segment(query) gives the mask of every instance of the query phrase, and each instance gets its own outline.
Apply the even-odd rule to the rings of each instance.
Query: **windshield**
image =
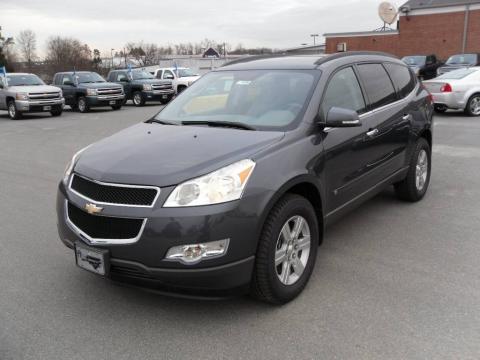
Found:
[[[76,78],[79,84],[80,83],[90,83],[101,82],[105,82],[105,79],[104,79],[98,74],[94,72],[90,72],[86,73],[76,73]]]
[[[476,65],[477,61],[477,55],[473,54],[462,54],[458,55],[454,55],[449,58],[446,63],[446,64],[453,65]]]
[[[403,60],[407,65],[412,66],[421,66],[425,64],[426,62],[426,56],[407,56],[402,58],[402,62]]]
[[[437,77],[437,79],[462,79],[478,71],[474,69],[467,69],[463,68],[465,69],[460,69],[449,72],[444,74]]]
[[[196,74],[192,69],[186,68],[182,68],[184,69],[178,69],[178,76],[181,77],[185,77],[198,76],[197,72]]]
[[[8,85],[11,86],[30,86],[45,85],[43,81],[37,76],[32,74],[21,75],[9,74],[7,77]]]
[[[196,121],[200,123],[211,122],[238,123],[259,130],[285,130],[292,127],[293,123],[300,118],[308,104],[315,83],[320,73],[319,71],[283,70],[250,70],[248,71],[220,71],[207,74],[185,91],[158,114],[155,119],[162,122],[169,123],[194,125]]]
[[[154,79],[154,76],[149,73],[145,71],[132,71],[132,74],[133,80],[150,79]]]

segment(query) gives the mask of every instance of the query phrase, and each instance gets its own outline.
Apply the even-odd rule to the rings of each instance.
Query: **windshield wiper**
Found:
[[[253,127],[249,125],[242,123],[238,122],[220,121],[182,121],[182,125],[205,125],[213,127],[221,127],[232,128],[255,131],[256,129]]]
[[[170,122],[156,119],[154,118],[151,119],[146,121],[148,123],[156,123],[164,125],[179,125],[179,123]]]

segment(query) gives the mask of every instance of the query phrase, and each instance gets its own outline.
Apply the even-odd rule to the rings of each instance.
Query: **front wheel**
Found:
[[[139,106],[143,106],[145,105],[145,101],[144,97],[143,97],[141,92],[138,91],[133,94],[133,101],[134,105],[138,107]]]
[[[11,100],[8,104],[8,112],[10,119],[15,120],[21,119],[22,117],[22,113],[19,111],[18,110],[16,106],[15,101]]]
[[[160,102],[162,105],[166,105],[168,103],[172,100],[172,97],[168,97],[167,99],[161,99]]]
[[[63,111],[63,109],[59,108],[61,109],[57,109],[53,110],[50,112],[53,117],[56,117],[61,116],[61,115]]]
[[[475,94],[470,97],[470,98],[465,109],[466,114],[470,116],[480,116],[480,94]]]
[[[77,105],[76,107],[80,113],[85,113],[89,111],[90,110],[89,105],[85,97],[80,97],[79,99],[78,97]]]
[[[417,142],[413,153],[406,178],[400,182],[395,184],[394,185],[397,196],[402,200],[413,202],[416,202],[422,199],[427,191],[430,182],[431,162],[431,149],[429,143],[424,138],[420,138]]]
[[[319,233],[317,217],[314,208],[308,200],[301,196],[293,194],[287,194],[274,206],[266,220],[259,242],[257,251],[251,292],[253,296],[260,300],[275,304],[283,304],[290,301],[300,294],[306,285],[314,268],[319,241]]]

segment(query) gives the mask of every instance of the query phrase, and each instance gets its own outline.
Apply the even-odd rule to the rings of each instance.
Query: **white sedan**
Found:
[[[427,90],[432,94],[436,111],[442,113],[449,109],[464,110],[469,116],[480,116],[480,67],[471,67],[456,70],[446,73],[434,79],[422,82]]]

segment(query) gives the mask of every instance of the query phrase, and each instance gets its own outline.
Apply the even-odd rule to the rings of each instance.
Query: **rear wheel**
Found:
[[[16,106],[15,101],[11,100],[8,104],[8,112],[10,119],[15,120],[22,118],[22,113],[19,111],[18,110]]]
[[[475,94],[470,97],[470,98],[465,109],[466,114],[470,116],[480,116],[480,94]]]
[[[257,252],[251,292],[253,296],[263,301],[276,304],[282,304],[290,301],[300,294],[306,285],[314,268],[319,241],[318,223],[314,208],[308,200],[301,196],[293,194],[287,194],[274,206],[266,220],[259,242]]]
[[[133,94],[133,102],[135,106],[141,106],[145,105],[145,100],[142,95],[141,92],[138,91]]]
[[[77,103],[77,108],[80,113],[85,113],[89,111],[90,109],[90,108],[87,101],[85,97],[79,97]]]
[[[431,151],[429,143],[424,138],[420,138],[417,142],[411,160],[406,178],[402,181],[394,185],[397,196],[401,199],[406,201],[415,202],[421,200],[427,191],[430,182],[431,162]]]

